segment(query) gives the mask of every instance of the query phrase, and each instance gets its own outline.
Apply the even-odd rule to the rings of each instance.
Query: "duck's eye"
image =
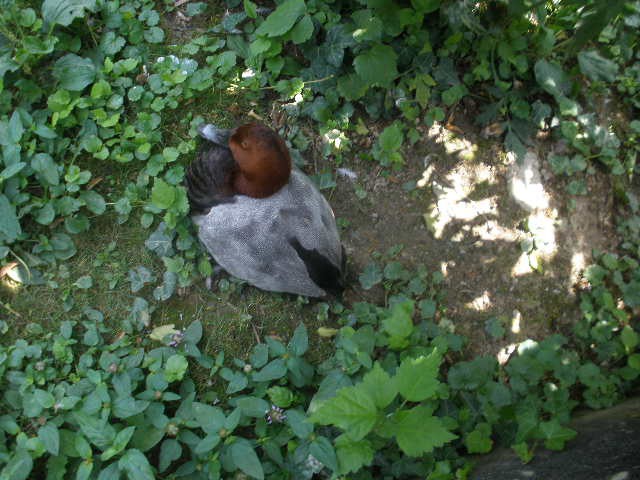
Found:
[[[241,148],[246,149],[248,149],[249,145],[250,144],[246,141],[242,141],[241,144]]]

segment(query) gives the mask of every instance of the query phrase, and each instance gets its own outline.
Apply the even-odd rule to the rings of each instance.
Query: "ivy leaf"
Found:
[[[310,416],[310,421],[324,425],[332,424],[342,428],[351,439],[355,440],[359,440],[365,437],[371,430],[379,418],[378,411],[374,400],[364,388],[354,387],[347,387],[339,390],[336,396],[322,403],[318,409]]]
[[[94,191],[89,190],[81,192],[79,196],[80,198],[91,212],[97,215],[100,215],[106,211],[106,203],[104,199],[101,195]]]
[[[440,447],[458,437],[446,429],[439,418],[433,416],[430,408],[419,406],[409,410],[398,410],[379,429],[381,435],[385,437],[395,436],[399,447],[408,456],[416,457],[431,451],[436,447]]]
[[[491,428],[490,424],[484,422],[477,425],[477,427],[465,437],[464,442],[467,449],[468,453],[472,454],[477,453],[487,453],[491,451],[493,445],[493,441],[491,438]]]
[[[70,53],[57,60],[54,65],[53,70],[53,75],[58,81],[61,88],[72,91],[80,91],[93,82],[96,75],[96,70],[94,64],[90,59],[81,57]]]
[[[347,100],[358,100],[365,94],[369,87],[368,82],[355,73],[353,73],[340,77],[338,80],[338,92]]]
[[[429,356],[421,356],[415,359],[408,357],[403,360],[395,376],[399,393],[407,400],[416,402],[425,400],[434,396],[439,384],[437,377],[442,359],[438,351],[434,350]]]
[[[582,73],[594,81],[599,81],[614,82],[615,79],[618,72],[618,65],[613,61],[600,56],[596,51],[581,51],[578,55],[578,62]]]
[[[174,252],[172,245],[175,234],[175,231],[171,230],[167,231],[166,224],[162,221],[158,226],[158,227],[148,238],[145,242],[145,247],[160,257],[171,256],[175,253]]]
[[[163,41],[165,37],[164,32],[162,29],[156,26],[154,26],[149,29],[144,31],[144,39],[149,43],[159,43]]]
[[[499,339],[505,336],[506,331],[499,317],[492,317],[485,322],[485,330],[492,338]]]
[[[56,24],[64,26],[69,26],[73,20],[84,16],[84,10],[87,9],[94,11],[95,7],[95,0],[45,0],[42,5],[42,14],[44,22],[49,28]]]
[[[282,35],[286,33],[291,29],[298,18],[306,12],[306,6],[304,0],[286,0],[277,7],[256,30],[256,35],[265,35],[269,37],[274,37]]]
[[[47,203],[40,209],[35,212],[34,219],[37,222],[42,225],[49,225],[55,218],[55,211],[53,206],[51,202]]]
[[[17,238],[22,232],[20,224],[16,215],[15,208],[9,201],[5,195],[0,194],[0,239],[5,239],[10,243],[16,240]]]
[[[128,279],[131,283],[131,292],[135,293],[141,290],[144,286],[146,284],[154,281],[155,277],[150,270],[143,266],[139,266],[129,270],[128,275]]]
[[[163,274],[163,283],[159,286],[154,289],[153,294],[154,298],[158,301],[165,301],[169,299],[173,294],[177,285],[178,276],[175,272],[165,271]]]
[[[534,69],[535,76],[538,83],[545,91],[556,97],[561,97],[566,96],[570,88],[570,83],[568,78],[559,64],[549,62],[543,59],[541,59],[536,62]]]
[[[388,86],[391,82],[398,75],[397,66],[397,55],[391,46],[380,44],[375,44],[372,48],[356,57],[354,61],[354,66],[357,74],[370,85],[375,85],[384,87]]]
[[[154,206],[161,209],[169,209],[174,203],[177,197],[176,188],[168,184],[163,180],[159,178],[156,178],[151,193],[151,201]]]
[[[381,270],[379,266],[372,262],[365,267],[364,271],[360,274],[359,279],[361,285],[365,290],[369,290],[374,286],[380,283],[383,279],[383,275]]]
[[[371,443],[367,440],[354,441],[346,435],[340,435],[335,441],[336,451],[339,467],[340,474],[346,474],[350,472],[355,472],[364,466],[371,465],[375,451]]]
[[[540,422],[539,426],[539,430],[543,439],[545,440],[545,447],[551,450],[562,450],[564,447],[566,442],[574,438],[577,433],[576,431],[562,426],[557,419],[552,419],[554,420]]]
[[[230,448],[231,457],[236,467],[249,476],[258,480],[264,480],[264,472],[260,461],[254,449],[246,439],[241,438],[237,438]]]
[[[74,284],[77,288],[83,289],[85,290],[91,288],[93,284],[93,281],[91,275],[86,275],[79,277],[77,280]]]
[[[154,480],[155,476],[153,470],[144,454],[140,451],[136,449],[130,449],[122,456],[118,462],[118,466],[127,474],[129,479],[144,480]]]

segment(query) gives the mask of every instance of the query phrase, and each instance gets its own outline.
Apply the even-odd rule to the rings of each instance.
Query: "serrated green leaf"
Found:
[[[350,472],[355,472],[364,466],[369,466],[372,462],[375,451],[371,443],[367,440],[354,441],[345,435],[342,435],[335,440],[336,453],[339,467],[340,474],[346,474]]]
[[[403,348],[407,343],[407,338],[413,333],[414,327],[412,317],[414,309],[414,302],[407,300],[394,305],[389,314],[382,322],[384,330],[389,336],[389,340],[391,348]]]
[[[269,37],[274,37],[282,35],[288,32],[294,25],[297,19],[306,12],[306,6],[304,0],[286,0],[276,8],[256,30],[256,35],[265,35]]]
[[[479,423],[477,427],[464,438],[464,442],[467,449],[468,453],[472,454],[477,453],[486,453],[490,452],[493,446],[493,441],[491,438],[491,426],[487,423]]]
[[[539,427],[538,427],[542,438],[545,442],[545,447],[551,450],[562,450],[566,442],[574,438],[577,433],[576,431],[562,426],[556,418],[550,421],[540,422]]]
[[[372,48],[357,56],[354,60],[354,64],[355,70],[361,79],[369,84],[384,87],[388,86],[398,75],[397,66],[397,55],[391,46],[380,44],[376,44]]]
[[[458,437],[447,430],[439,418],[432,416],[432,410],[422,405],[409,410],[398,410],[379,428],[380,434],[386,437],[395,436],[399,447],[406,455],[414,457],[433,451],[434,448],[443,446]]]
[[[399,393],[407,400],[412,401],[422,401],[432,397],[436,392],[440,382],[437,380],[440,364],[442,359],[438,351],[434,350],[429,356],[421,356],[417,358],[408,357],[403,360],[395,376]]]
[[[401,147],[404,140],[404,135],[401,126],[397,121],[390,126],[385,128],[378,138],[378,142],[382,150],[386,152],[392,152],[397,150]]]
[[[352,440],[359,440],[365,437],[371,430],[379,419],[379,413],[374,400],[365,389],[356,387],[347,387],[339,390],[336,396],[322,403],[310,417],[310,421],[324,425],[334,425],[340,427]]]
[[[373,400],[375,404],[379,409],[383,409],[389,405],[396,397],[398,393],[398,389],[396,377],[390,377],[388,373],[384,371],[377,361],[371,370],[365,374],[359,387],[365,390]]]

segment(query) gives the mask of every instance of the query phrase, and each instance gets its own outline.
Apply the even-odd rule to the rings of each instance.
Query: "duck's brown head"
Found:
[[[283,139],[273,130],[264,125],[252,123],[239,126],[232,134],[229,140],[229,148],[238,167],[233,183],[234,191],[251,197],[260,198],[267,197],[275,193],[288,183],[292,166],[290,154]]]

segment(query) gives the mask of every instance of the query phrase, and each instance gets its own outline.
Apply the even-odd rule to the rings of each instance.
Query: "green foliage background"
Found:
[[[640,367],[637,311],[640,306],[640,206],[631,186],[637,183],[640,121],[614,123],[592,109],[598,98],[619,95],[620,105],[632,119],[640,107],[640,1],[498,1],[288,0],[266,8],[248,0],[227,2],[228,12],[210,32],[169,48],[161,20],[174,6],[146,1],[46,0],[42,3],[4,0],[0,6],[0,261],[18,261],[21,282],[55,286],[49,268],[76,255],[74,237],[87,231],[98,215],[113,214],[119,223],[136,219],[150,232],[145,246],[161,258],[165,268],[161,279],[142,266],[129,270],[132,310],[122,321],[124,335],[110,342],[101,312],[86,308],[82,322],[64,322],[58,332],[41,332],[41,339],[0,346],[0,478],[219,478],[233,474],[238,478],[303,479],[321,473],[332,478],[465,478],[471,467],[465,454],[489,452],[496,443],[509,445],[527,462],[538,445],[560,450],[576,433],[565,426],[578,403],[597,409],[611,405],[637,384]],[[390,301],[383,307],[363,303],[320,310],[338,321],[333,355],[318,366],[305,360],[309,339],[301,325],[286,344],[272,337],[255,346],[248,359],[213,358],[198,351],[202,328],[198,322],[184,330],[145,331],[153,306],[213,269],[193,235],[183,183],[184,165],[196,147],[197,115],[174,115],[187,104],[230,89],[252,98],[275,91],[291,117],[310,118],[327,141],[323,152],[339,165],[349,153],[349,139],[361,133],[364,117],[388,123],[367,158],[389,169],[403,167],[402,148],[419,140],[416,125],[442,121],[467,98],[480,105],[479,123],[502,130],[506,149],[521,157],[539,128],[569,143],[569,154],[548,159],[556,175],[566,175],[569,193],[584,194],[586,175],[598,168],[610,173],[623,216],[618,223],[621,242],[617,253],[600,253],[585,274],[588,285],[581,297],[582,316],[571,337],[555,335],[541,342],[524,342],[505,368],[488,356],[462,362],[464,339],[439,326],[436,315],[447,315],[436,274],[408,271],[390,257],[368,266],[359,278],[363,289],[382,284]],[[297,158],[311,143],[298,127],[285,132]],[[93,276],[84,274],[73,286],[81,291],[92,288]],[[194,16],[206,10],[204,3],[191,3],[185,11]],[[153,299],[136,296],[147,285],[154,286]],[[66,295],[64,308],[72,309],[72,296]],[[489,325],[492,334],[500,335],[500,325]]]

